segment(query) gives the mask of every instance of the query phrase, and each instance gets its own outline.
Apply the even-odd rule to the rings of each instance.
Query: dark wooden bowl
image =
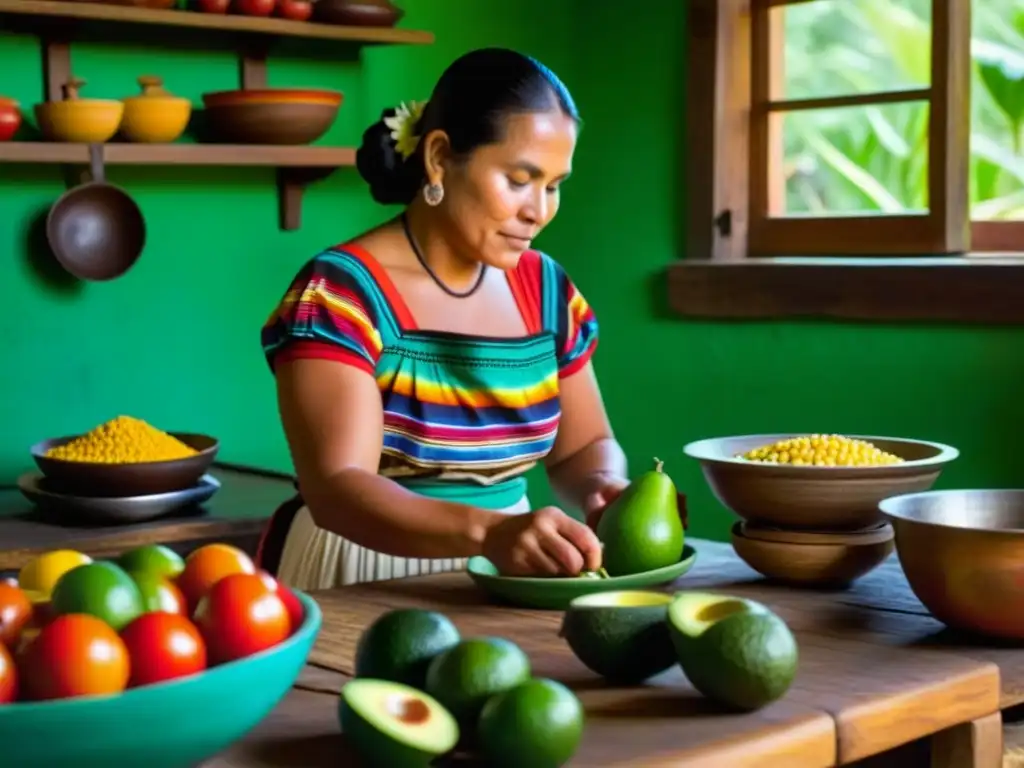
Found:
[[[68,443],[80,436],[66,436],[43,441],[32,446],[30,451],[34,460],[48,482],[65,492],[73,492],[84,496],[103,497],[125,497],[172,492],[195,486],[211,466],[219,448],[218,439],[209,436],[190,433],[168,433],[198,451],[196,455],[187,458],[164,461],[124,464],[104,464],[69,461],[47,457],[46,453],[50,448]]]
[[[349,26],[392,27],[404,16],[404,11],[386,0],[318,0],[314,5],[314,20],[321,23]]]
[[[206,127],[211,139],[218,142],[245,144],[283,145],[303,145],[316,141],[328,131],[337,116],[339,104],[323,103],[241,103],[211,104],[205,108]]]

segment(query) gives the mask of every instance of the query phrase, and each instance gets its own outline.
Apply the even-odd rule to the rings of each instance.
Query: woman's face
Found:
[[[447,164],[443,181],[445,196],[441,211],[446,217],[452,244],[459,252],[472,254],[481,262],[503,270],[515,268],[523,252],[531,248],[531,242],[554,217],[559,207],[560,186],[569,175],[577,137],[577,125],[573,119],[556,110],[549,112],[513,114],[506,118],[503,141],[477,148],[465,162]]]

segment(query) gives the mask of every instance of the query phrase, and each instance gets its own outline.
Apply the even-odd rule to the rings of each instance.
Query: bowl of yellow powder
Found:
[[[208,470],[216,455],[219,445],[215,438],[201,434],[164,432],[139,419],[128,416],[119,416],[84,434],[49,439],[32,446],[31,453],[36,463],[49,482],[64,492],[93,496],[121,497],[163,493],[194,487]]]

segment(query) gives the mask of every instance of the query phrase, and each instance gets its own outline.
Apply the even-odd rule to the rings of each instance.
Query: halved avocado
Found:
[[[795,638],[783,620],[762,604],[748,599],[702,592],[679,592],[668,607],[668,625],[681,667],[693,686],[702,694],[726,706],[747,711],[758,709],[784,695],[796,674],[799,654]]]
[[[666,620],[668,607],[673,598],[669,594],[647,591],[615,591],[588,595],[574,599],[564,614],[561,635],[582,663],[596,673],[616,683],[638,683],[671,667],[677,660]]]
[[[425,693],[400,683],[357,677],[342,688],[339,700],[339,717],[342,729],[367,765],[391,768],[419,768],[428,766],[438,757],[452,751],[459,739],[459,727],[452,715],[432,697]]]

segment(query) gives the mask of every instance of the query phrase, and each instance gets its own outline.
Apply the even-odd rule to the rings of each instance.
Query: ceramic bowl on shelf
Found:
[[[78,697],[52,701],[0,705],[0,734],[4,766],[46,766],[50,768],[69,768],[87,766],[146,766],[150,768],[175,768],[198,765],[243,737],[267,716],[292,687],[304,666],[323,622],[318,604],[306,594],[294,591],[305,611],[302,625],[283,643],[251,656],[209,668],[203,672],[162,683],[137,687],[116,695]]]
[[[335,121],[343,99],[342,92],[322,89],[260,89],[212,92],[203,95],[206,129],[212,140],[225,143],[267,145],[300,145],[312,143],[324,135]]]
[[[404,11],[387,0],[318,0],[314,5],[314,20],[321,23],[350,26],[387,27],[394,27],[404,15]]]
[[[684,453],[699,462],[706,480],[719,502],[743,519],[777,527],[816,530],[858,530],[885,522],[877,505],[888,496],[929,490],[945,467],[960,455],[956,448],[938,443],[902,438],[852,435],[848,437],[868,441],[883,450],[904,459],[903,463],[881,466],[849,467],[800,466],[754,462],[738,457],[750,450],[782,440],[802,436],[797,434],[761,434],[700,440],[684,446]]]
[[[749,566],[769,579],[800,586],[843,587],[865,575],[883,562],[894,550],[894,533],[890,525],[884,524],[860,531],[843,533],[794,531],[757,526],[740,521],[734,524],[731,534],[732,545],[737,555]]]
[[[892,497],[881,502],[880,509],[895,529],[895,544],[900,563],[913,592],[935,618],[951,627],[976,634],[1016,641],[1024,640],[1024,581],[1021,568],[1024,563],[1024,489],[1000,490],[949,490],[925,492]]]
[[[86,84],[83,79],[73,78],[63,85],[64,99],[60,101],[48,101],[36,105],[34,110],[40,132],[50,141],[63,142],[99,144],[107,142],[118,132],[125,108],[121,101],[104,99],[80,98],[80,89]]]
[[[196,486],[212,465],[220,444],[211,436],[188,433],[168,433],[199,452],[183,459],[121,464],[112,464],[70,461],[48,457],[46,453],[50,448],[70,442],[79,436],[69,436],[43,441],[31,447],[31,455],[46,479],[62,492],[90,496],[124,497],[166,493]]]
[[[16,100],[4,97],[0,97],[0,141],[11,141],[22,124],[22,114],[19,103]]]
[[[127,141],[142,143],[170,143],[179,138],[184,132],[188,124],[192,111],[192,104],[188,99],[171,95],[163,87],[163,79],[153,76],[142,76],[137,79],[141,89],[141,94],[123,99],[124,112],[119,131]]]

